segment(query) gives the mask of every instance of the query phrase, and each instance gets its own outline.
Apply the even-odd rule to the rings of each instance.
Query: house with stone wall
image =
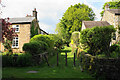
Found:
[[[19,37],[14,37],[13,41],[12,42],[12,48],[14,53],[23,52],[22,48],[24,44],[25,43],[29,43],[29,42],[31,38],[31,30],[32,22],[35,21],[34,25],[37,25],[39,26],[38,22],[37,17],[37,12],[35,8],[33,11],[33,16],[29,15],[25,16],[27,17],[14,18],[10,18],[9,21],[12,25],[9,27],[14,28],[15,28],[15,32],[18,36]],[[40,30],[40,26],[38,29],[38,34],[44,34],[48,35],[48,33],[41,29]],[[1,52],[5,51],[4,46],[3,47],[1,40],[0,43],[0,50]],[[35,27],[37,26],[33,26]]]
[[[88,28],[91,28],[97,26],[106,26],[113,25],[114,27],[115,29],[116,27],[116,30],[114,38],[112,39],[112,43],[115,43],[116,41],[120,41],[120,35],[118,33],[119,29],[118,31],[118,27],[120,26],[120,9],[109,9],[109,5],[107,4],[105,7],[104,13],[102,18],[101,21],[82,21],[82,26],[81,30]]]

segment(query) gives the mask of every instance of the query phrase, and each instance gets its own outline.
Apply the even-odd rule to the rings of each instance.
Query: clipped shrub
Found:
[[[45,42],[41,41],[32,41],[29,43],[25,43],[23,46],[23,50],[33,55],[35,54],[39,54],[44,52],[48,50],[48,46]]]
[[[71,39],[72,39],[74,44],[78,47],[80,38],[80,32],[76,31],[72,33]]]
[[[22,67],[29,66],[33,65],[32,56],[31,54],[25,53],[24,54],[16,55],[12,54],[14,55],[2,55],[2,67]]]
[[[52,36],[39,34],[40,35],[36,35],[32,38],[31,38],[30,42],[36,41],[40,42],[38,41],[42,41],[46,43],[47,43],[48,46],[51,50],[54,46],[54,40]]]
[[[21,55],[20,55],[17,57],[16,66],[22,67],[34,65],[32,59],[32,55],[28,53],[26,53]]]
[[[13,61],[13,56],[9,55],[11,56],[3,55],[2,56],[2,67],[6,67],[13,66],[14,62]]]
[[[92,54],[93,55],[98,55],[96,54],[100,53],[104,52],[106,55],[106,56],[110,56],[109,52],[110,44],[112,36],[112,33],[116,31],[115,30],[113,26],[106,26],[102,27],[96,26],[98,27],[89,28],[82,31],[81,32],[80,37],[80,41],[82,45],[83,49],[87,49],[88,53]]]

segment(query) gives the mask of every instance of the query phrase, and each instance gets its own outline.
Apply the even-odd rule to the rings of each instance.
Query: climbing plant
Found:
[[[35,18],[32,22],[31,27],[31,38],[39,33],[38,32],[39,27],[38,23],[36,19]]]

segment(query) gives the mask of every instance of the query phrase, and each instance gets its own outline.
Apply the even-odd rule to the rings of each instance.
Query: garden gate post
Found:
[[[58,58],[58,52],[57,55],[57,67],[59,65]]]
[[[65,52],[66,56],[65,54],[66,62],[66,67],[67,65],[67,52]]]
[[[74,67],[75,65],[75,52],[74,54]]]

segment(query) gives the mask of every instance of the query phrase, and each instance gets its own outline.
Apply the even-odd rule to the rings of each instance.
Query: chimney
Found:
[[[105,6],[105,10],[109,10],[109,5],[108,2]]]
[[[33,13],[33,17],[35,17],[37,21],[37,14],[36,8],[34,8]]]

